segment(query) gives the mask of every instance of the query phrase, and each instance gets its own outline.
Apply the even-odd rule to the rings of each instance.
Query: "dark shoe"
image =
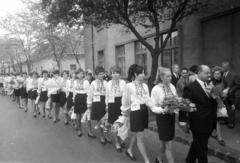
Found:
[[[105,138],[100,138],[100,140],[101,144],[105,145],[107,142]]]
[[[45,115],[43,115],[42,118],[45,118]]]
[[[228,129],[229,128],[231,129],[235,127],[235,124],[231,123],[229,123],[228,125]]]
[[[70,123],[67,121],[65,121],[64,124],[67,125]]]
[[[225,146],[226,145],[224,140],[223,139],[219,139],[221,140],[218,140],[218,143],[223,146]]]
[[[115,150],[120,153],[122,152],[122,148],[120,146],[116,146],[115,144]]]
[[[58,121],[55,119],[54,118],[53,123],[56,123]]]
[[[80,138],[82,136],[82,132],[80,131],[78,131],[77,134]]]
[[[26,109],[23,111],[27,112],[29,110]]]
[[[121,144],[121,148],[126,148],[126,145],[123,141]]]
[[[35,114],[32,116],[35,118],[38,116]]]
[[[112,140],[109,138],[105,138],[106,143],[112,144]]]
[[[127,150],[125,153],[132,161],[136,161],[136,160],[135,156],[131,155]]]
[[[157,157],[155,160],[155,163],[163,163],[163,161],[158,159]]]
[[[88,133],[88,137],[95,139],[96,139],[96,136],[92,134]]]

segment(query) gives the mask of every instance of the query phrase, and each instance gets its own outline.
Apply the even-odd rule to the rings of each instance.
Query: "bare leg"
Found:
[[[128,153],[133,156],[132,151],[133,151],[133,147],[137,139],[136,133],[134,133],[134,134],[131,138],[128,149],[127,150]]]
[[[167,143],[166,141],[166,145],[165,154],[168,161],[168,163],[174,163],[174,160],[172,152],[172,141],[168,141]]]
[[[150,163],[149,158],[148,158],[144,142],[143,143],[143,139],[144,135],[143,132],[139,132],[138,134],[137,132],[137,145],[140,152],[144,159],[145,163]]]

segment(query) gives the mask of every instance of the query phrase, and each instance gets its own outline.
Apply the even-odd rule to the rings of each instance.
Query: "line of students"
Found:
[[[48,117],[53,119],[54,123],[58,122],[60,109],[63,110],[64,116],[64,123],[67,125],[70,121],[69,111],[73,108],[76,115],[75,127],[78,136],[82,136],[82,128],[81,123],[82,115],[88,111],[90,112],[90,120],[87,121],[87,136],[94,139],[97,138],[93,131],[93,125],[96,121],[98,124],[107,113],[110,126],[121,116],[129,117],[130,124],[129,129],[132,133],[128,147],[125,153],[131,160],[136,160],[133,153],[133,148],[136,143],[139,150],[146,163],[150,162],[146,150],[143,139],[144,139],[144,130],[148,128],[148,115],[149,109],[157,114],[167,114],[167,108],[161,108],[161,102],[158,101],[163,99],[165,95],[175,95],[175,87],[170,83],[171,79],[171,73],[169,69],[160,73],[157,78],[161,78],[165,83],[158,83],[153,90],[151,97],[150,95],[148,87],[144,82],[144,68],[136,64],[130,66],[128,73],[128,83],[121,79],[120,80],[121,69],[115,66],[110,69],[112,77],[110,81],[104,81],[105,70],[101,67],[96,67],[95,72],[95,79],[91,83],[83,76],[85,75],[84,71],[80,69],[69,77],[68,71],[64,71],[61,78],[59,71],[53,71],[53,77],[49,79],[47,70],[42,72],[42,77],[38,79],[37,73],[33,73],[29,78],[25,72],[20,76],[14,77],[9,77],[3,85],[5,88],[19,90],[19,95],[20,99],[19,106],[27,112],[27,98],[30,98],[33,115],[36,119],[41,110],[42,117],[45,118],[47,109],[48,111]],[[161,151],[166,149],[166,151],[162,151],[156,162],[162,162],[162,156],[165,152],[169,163],[174,163],[171,151],[171,146],[174,135],[174,123],[173,119],[174,115],[168,115],[166,116],[158,116],[158,128],[161,129],[159,137],[162,143]],[[109,132],[104,132],[103,128],[97,127],[100,132],[99,137],[101,144],[112,143]],[[115,147],[116,151],[121,152],[124,145],[123,141],[118,136],[117,132],[113,133]],[[158,89],[164,89],[168,90],[159,95]],[[166,128],[165,124],[169,124]],[[164,134],[168,132],[168,136]]]

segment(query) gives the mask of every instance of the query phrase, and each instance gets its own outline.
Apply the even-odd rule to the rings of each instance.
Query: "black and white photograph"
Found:
[[[240,0],[0,0],[0,163],[183,163],[240,163]]]

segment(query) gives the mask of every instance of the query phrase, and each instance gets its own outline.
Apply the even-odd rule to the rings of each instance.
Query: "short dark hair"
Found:
[[[95,75],[97,75],[102,72],[106,73],[105,72],[105,69],[101,66],[97,66],[95,69]]]
[[[75,76],[76,75],[82,72],[84,75],[84,70],[80,68],[75,72]]]
[[[59,75],[60,74],[59,70],[54,70],[53,73],[54,75],[57,74]]]
[[[22,76],[23,74],[27,75],[27,72],[22,72]]]
[[[48,74],[48,71],[47,70],[43,70],[42,72],[42,76],[44,73]]]
[[[69,74],[70,73],[66,70],[65,69],[62,73],[62,76],[65,72],[68,76]]]
[[[128,76],[127,80],[130,82],[134,80],[135,80],[135,74],[138,75],[142,73],[143,73],[144,69],[143,67],[136,64],[133,64],[129,67],[128,72]]]
[[[31,73],[32,76],[35,75],[39,76],[37,75],[39,74],[35,71]]]
[[[110,68],[110,72],[111,74],[115,72],[121,74],[121,68],[117,66],[114,66]]]
[[[197,65],[192,65],[189,70],[194,73],[197,74],[199,69],[199,66]]]

